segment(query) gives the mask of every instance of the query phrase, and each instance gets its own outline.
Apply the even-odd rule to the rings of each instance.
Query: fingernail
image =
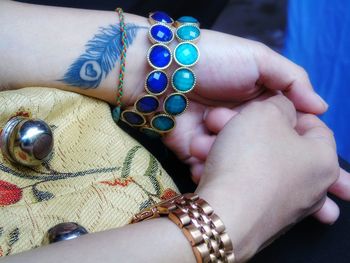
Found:
[[[207,107],[204,112],[203,117],[203,121],[205,121],[209,112],[210,109]]]
[[[326,109],[328,109],[329,106],[327,102],[318,94],[316,94],[319,99]]]

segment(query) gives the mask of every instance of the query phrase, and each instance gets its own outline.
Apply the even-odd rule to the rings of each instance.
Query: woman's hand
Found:
[[[336,181],[339,175],[339,170],[333,134],[317,117],[310,115],[299,117],[290,101],[283,96],[278,95],[262,101],[250,103],[228,122],[218,135],[207,159],[204,172],[197,190],[198,194],[208,201],[223,220],[232,239],[239,262],[247,259],[278,234],[292,224],[296,223],[304,217],[319,210],[325,202],[327,189]]]
[[[182,115],[177,118],[177,125],[174,131],[167,135],[164,139],[164,143],[177,154],[180,159],[191,165],[193,174],[196,178],[200,172],[200,165],[203,161],[195,157],[191,151],[191,145],[196,138],[203,136],[208,136],[212,134],[205,122],[205,117],[209,111],[226,106],[230,108],[257,97],[266,90],[281,91],[290,99],[299,111],[316,114],[320,114],[327,110],[327,106],[319,96],[314,92],[307,75],[305,71],[301,68],[264,45],[260,43],[221,33],[203,29],[201,38],[198,44],[201,55],[199,62],[193,69],[197,77],[197,87],[189,94],[190,102],[188,110]]]
[[[202,52],[201,60],[195,69],[198,79],[198,85],[190,97],[190,105],[188,111],[177,118],[177,128],[164,138],[164,143],[178,155],[178,157],[190,165],[193,179],[197,184],[203,171],[205,161],[212,144],[214,143],[216,136],[228,121],[246,105],[241,103],[251,100],[261,100],[275,94],[276,91],[282,91],[292,102],[299,111],[318,114],[326,110],[327,106],[323,101],[313,90],[307,75],[304,70],[260,43],[232,36],[211,31],[203,31],[203,37],[199,45]],[[316,219],[324,223],[331,224],[335,222],[339,215],[339,207],[328,197],[324,207],[315,214]],[[341,176],[335,185],[330,188],[330,192],[343,199],[350,200],[350,178],[345,171],[341,170]],[[307,127],[315,122],[319,122],[316,117],[308,115],[300,115],[300,126]],[[266,88],[271,91],[260,95]],[[233,110],[227,109],[239,104]]]
[[[192,140],[190,148],[193,159],[198,160],[192,167],[193,180],[197,183],[199,182],[204,169],[205,160],[207,159],[209,152],[218,134],[225,126],[230,119],[241,112],[249,103],[235,107],[232,109],[220,107],[216,107],[208,111],[204,119],[205,127],[210,131],[210,135],[205,134],[203,135],[197,136]],[[327,190],[339,198],[350,201],[350,174],[340,168],[340,178]],[[324,206],[314,214],[314,217],[323,223],[332,224],[339,218],[339,208],[336,203],[327,197]],[[310,114],[298,113],[297,116],[298,121],[295,127],[296,131],[300,134],[303,134],[306,129],[311,126],[318,126],[322,129],[329,130],[328,127],[315,116]],[[252,101],[261,101],[271,96],[271,93],[265,93]]]

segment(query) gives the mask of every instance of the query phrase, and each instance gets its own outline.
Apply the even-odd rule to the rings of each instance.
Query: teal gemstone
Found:
[[[196,18],[189,16],[183,16],[178,19],[177,20],[178,22],[183,23],[194,23],[198,24],[199,22]]]
[[[167,132],[174,128],[175,126],[175,122],[173,118],[169,116],[165,115],[162,114],[154,117],[151,122],[151,126],[155,129],[161,132]]]
[[[180,43],[175,49],[174,54],[175,52],[175,59],[178,64],[182,66],[186,66],[188,67],[192,66],[198,61],[199,57],[199,52],[197,48],[194,44],[187,42],[183,42],[185,43]]]
[[[195,85],[196,79],[195,75],[193,71],[187,68],[178,68],[174,73],[172,77],[172,84],[175,90],[177,90],[179,92],[187,93],[193,89]]]
[[[186,110],[188,102],[185,96],[179,93],[176,93],[172,94],[165,100],[164,105],[164,111],[170,115],[178,115],[182,113]]]
[[[115,107],[112,111],[112,117],[116,124],[117,123],[118,123],[119,120],[121,115],[121,109],[118,105],[118,107]]]
[[[176,34],[177,38],[181,41],[194,41],[198,39],[200,35],[200,30],[198,27],[191,24],[185,24],[177,29]]]

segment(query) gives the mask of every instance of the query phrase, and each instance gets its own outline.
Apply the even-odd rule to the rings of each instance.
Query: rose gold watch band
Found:
[[[182,230],[188,240],[189,240],[196,258],[197,262],[235,262],[232,243],[228,235],[225,231],[225,226],[221,220],[213,211],[213,210],[208,203],[195,194],[185,194],[183,195],[179,195],[173,198],[157,204],[154,206],[144,210],[134,216],[131,223],[136,223],[148,219],[164,216],[168,216],[170,220],[177,224]]]

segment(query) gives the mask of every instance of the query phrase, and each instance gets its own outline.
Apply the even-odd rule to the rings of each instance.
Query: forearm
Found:
[[[4,263],[19,262],[33,263],[40,262],[58,263],[64,261],[75,263],[103,262],[107,263],[118,262],[196,262],[194,253],[190,244],[185,235],[179,227],[169,219],[164,217],[145,221],[130,225],[97,233],[88,234],[72,240],[63,241],[52,244],[11,256],[3,258]],[[256,252],[256,241],[259,239],[256,231],[252,238],[248,233],[251,228],[251,219],[241,216],[243,210],[244,202],[238,200],[235,205],[230,211],[224,207],[223,202],[215,202],[210,191],[199,191],[199,196],[204,196],[211,203],[215,204],[214,213],[218,212],[218,214],[225,224],[226,228],[225,232],[231,237],[235,258],[237,263],[245,262],[249,258]]]
[[[96,68],[101,67],[100,61],[84,64],[79,59],[89,53],[87,45],[99,35],[102,30],[114,26],[114,31],[118,31],[119,19],[116,12],[95,11],[87,10],[30,5],[3,0],[0,4],[0,89],[18,88],[28,86],[46,86],[74,91],[99,98],[110,103],[115,103],[116,90],[120,56],[113,55],[118,59],[111,60],[112,70],[104,72],[100,79]],[[304,71],[286,59],[259,43],[229,35],[208,30],[202,30],[198,47],[200,51],[199,63],[194,67],[197,83],[197,89],[189,95],[199,102],[208,105],[227,105],[232,106],[232,102],[240,102],[257,96],[262,91],[261,87],[266,87],[273,90],[284,90],[299,110],[314,113],[323,113],[326,108],[324,102],[312,92],[312,87]],[[146,18],[129,14],[125,14],[125,22],[136,27],[127,52],[125,81],[123,98],[124,106],[131,105],[144,90],[144,84],[146,75],[151,69],[146,60],[147,51],[151,45],[147,36],[149,24]],[[78,66],[72,74],[70,69],[78,60]],[[73,76],[73,81],[66,78],[67,73]],[[120,35],[114,34],[114,40],[120,39]],[[113,48],[108,51],[110,57],[114,52]],[[177,44],[174,40],[172,47]],[[120,43],[117,48],[121,49]]]
[[[0,69],[0,86],[4,89],[19,88],[27,86],[46,86],[74,91],[99,98],[111,103],[115,102],[115,98],[120,57],[116,55],[117,50],[103,51],[105,58],[111,58],[115,56],[113,66],[109,72],[99,59],[88,54],[86,44],[100,33],[102,28],[106,29],[113,26],[115,30],[119,30],[119,19],[116,12],[97,11],[52,7],[24,4],[11,1],[0,1],[0,56],[1,60]],[[137,89],[142,89],[146,70],[145,57],[149,46],[147,36],[148,24],[147,19],[126,13],[125,18],[126,25],[134,27],[127,54],[127,68],[125,78],[125,89],[123,99],[124,105],[134,100],[133,95],[137,93]],[[73,64],[84,54],[88,56],[79,64],[80,70],[71,71],[71,79],[65,79],[65,75]],[[115,41],[117,48],[121,48],[119,41],[121,37],[116,35],[109,40]]]
[[[33,5],[4,0],[0,2],[0,61],[0,90],[30,86],[45,86],[73,91],[98,98],[113,104],[115,103],[120,57],[116,55],[117,50],[112,49],[108,52],[104,52],[107,58],[118,57],[112,61],[112,70],[101,75],[101,79],[98,78],[102,65],[100,60],[96,61],[89,61],[88,44],[101,34],[101,30],[114,26],[114,30],[119,30],[119,21],[118,14],[113,11],[109,12]],[[196,100],[210,104],[215,104],[215,100],[222,101],[243,100],[255,93],[255,83],[257,79],[247,81],[235,72],[235,67],[231,64],[236,61],[234,57],[238,54],[242,61],[237,61],[240,66],[244,65],[244,71],[257,73],[252,50],[260,50],[254,42],[236,37],[208,30],[202,30],[201,39],[198,44],[200,55],[199,63],[194,67],[198,87],[202,90]],[[124,106],[131,105],[144,91],[144,84],[147,73],[152,70],[147,61],[146,56],[151,44],[148,39],[148,30],[150,25],[146,18],[130,14],[125,14],[125,24],[136,27],[129,40],[131,43],[127,51],[123,101]],[[243,81],[244,91],[242,96],[240,89],[230,91],[232,96],[228,96],[223,91],[228,87],[234,86]],[[118,43],[117,48],[121,49],[120,35],[114,34],[114,40]],[[171,50],[176,46],[176,40],[171,43]],[[83,62],[77,60],[85,55]],[[76,64],[75,71],[70,70]],[[70,79],[65,78],[68,72]],[[171,75],[171,69],[167,75]]]
[[[189,243],[178,227],[172,222],[165,218],[161,218],[143,222],[113,230],[92,234],[86,235],[74,240],[61,242],[10,257],[5,257],[4,262],[25,262],[29,263],[44,262],[56,263],[65,262],[82,262],[86,263],[93,262],[159,262],[195,262],[195,258]]]

